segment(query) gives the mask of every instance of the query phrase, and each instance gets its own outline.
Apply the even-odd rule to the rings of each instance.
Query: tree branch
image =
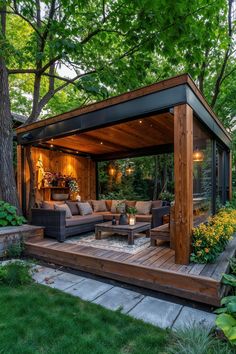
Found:
[[[8,74],[36,74],[38,71],[35,69],[8,69]]]

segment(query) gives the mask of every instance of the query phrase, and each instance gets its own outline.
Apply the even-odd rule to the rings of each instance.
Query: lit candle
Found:
[[[133,225],[131,226],[135,225],[135,219],[136,219],[134,215],[131,215],[129,218],[129,225]]]

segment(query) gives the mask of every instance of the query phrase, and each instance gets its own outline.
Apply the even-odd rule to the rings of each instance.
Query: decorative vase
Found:
[[[119,225],[127,225],[128,223],[128,217],[126,213],[121,213],[119,219]]]
[[[77,201],[77,197],[78,193],[76,192],[70,192],[70,200],[73,201]]]

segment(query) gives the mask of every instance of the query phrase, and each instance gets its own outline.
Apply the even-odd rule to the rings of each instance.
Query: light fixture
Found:
[[[141,125],[143,121],[141,120],[139,120],[139,122]]]
[[[101,140],[100,145],[103,145],[103,142]]]
[[[50,147],[53,148],[53,144],[51,144]]]
[[[131,165],[130,163],[126,168],[126,173],[127,175],[131,175],[134,171],[134,169]]]
[[[54,140],[52,137],[51,141],[53,142]]]
[[[108,173],[111,177],[115,176],[116,172],[116,168],[114,164],[115,163],[110,163],[108,169]]]
[[[196,147],[194,151],[193,152],[193,161],[196,162],[202,162],[204,159],[204,153]]]

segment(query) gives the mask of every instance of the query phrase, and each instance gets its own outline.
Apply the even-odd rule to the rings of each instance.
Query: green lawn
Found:
[[[113,312],[102,308],[96,305],[84,302],[78,298],[68,295],[56,290],[35,284],[15,288],[3,286],[0,286],[0,354],[36,354],[40,353],[67,354],[91,354],[114,354],[119,353],[146,354],[164,353],[168,337],[168,332],[133,319],[118,312]]]

